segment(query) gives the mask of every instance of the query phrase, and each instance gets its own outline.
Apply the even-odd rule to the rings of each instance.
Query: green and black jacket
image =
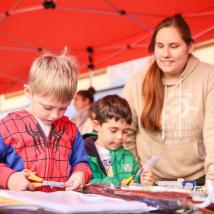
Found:
[[[134,175],[138,169],[138,164],[135,158],[132,154],[131,152],[126,150],[122,147],[116,150],[109,150],[112,158],[112,163],[113,177],[110,177],[106,175],[105,169],[102,163],[98,153],[95,144],[96,139],[97,141],[97,136],[93,134],[92,136],[88,135],[88,136],[84,138],[86,151],[88,153],[90,162],[90,166],[92,171],[92,178],[89,183],[95,183],[107,185],[111,185],[112,184],[119,187],[122,180]],[[138,177],[134,179],[134,183],[139,183],[139,177]]]

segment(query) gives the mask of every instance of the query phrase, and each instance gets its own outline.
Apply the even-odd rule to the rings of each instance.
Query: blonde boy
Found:
[[[28,84],[24,85],[24,90],[31,103],[29,111],[24,110],[11,113],[0,121],[0,187],[15,190],[38,190],[48,192],[62,190],[61,188],[45,186],[36,189],[33,184],[27,179],[29,173],[22,170],[29,169],[45,180],[61,182],[65,182],[65,190],[77,190],[81,189],[91,176],[88,159],[87,155],[85,151],[82,138],[77,128],[64,114],[72,99],[76,91],[77,85],[77,69],[75,60],[64,53],[60,55],[46,54],[39,57],[34,61],[30,69],[29,79]]]

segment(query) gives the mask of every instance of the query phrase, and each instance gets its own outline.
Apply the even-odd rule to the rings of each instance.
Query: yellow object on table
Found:
[[[29,173],[28,180],[33,181],[33,183],[32,181],[33,186],[37,188],[38,187],[47,186],[54,187],[63,188],[65,187],[65,183],[64,182],[48,181],[44,180],[40,177],[35,175],[36,174],[31,171],[27,169],[24,169],[24,171]]]
[[[128,178],[124,179],[121,181],[121,185],[129,185],[133,183],[134,179],[134,178],[135,177],[131,176]]]

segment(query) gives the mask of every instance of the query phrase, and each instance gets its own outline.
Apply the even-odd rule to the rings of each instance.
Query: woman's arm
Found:
[[[206,154],[205,161],[205,167],[206,179],[211,179],[214,184],[214,76],[214,72],[209,72],[211,73],[210,74],[207,80],[206,87],[206,94],[204,98],[205,104],[205,114],[203,130],[203,138],[205,149]],[[214,71],[214,67],[213,66],[213,71]]]

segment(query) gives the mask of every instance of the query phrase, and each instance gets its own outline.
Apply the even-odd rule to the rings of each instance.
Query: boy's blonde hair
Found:
[[[52,96],[56,97],[60,101],[67,101],[72,99],[76,91],[77,87],[77,68],[76,59],[72,57],[67,55],[64,53],[60,55],[56,55],[49,53],[47,53],[35,59],[30,69],[29,79],[28,83],[32,91],[32,93],[37,94],[41,96]]]

